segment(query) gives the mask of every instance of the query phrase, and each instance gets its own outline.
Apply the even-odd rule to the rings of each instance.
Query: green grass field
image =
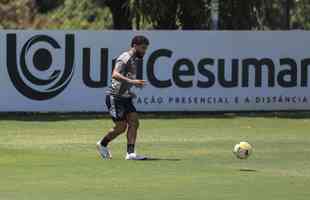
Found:
[[[2,115],[0,119],[0,200],[119,200],[156,200],[170,199],[206,200],[308,200],[310,196],[310,114],[282,114],[278,116],[271,114],[263,115],[229,115],[189,116],[184,118],[169,116],[158,118],[142,117],[138,148],[138,152],[154,157],[164,159],[155,161],[124,161],[124,155],[126,147],[124,134],[110,145],[113,155],[113,160],[107,161],[100,160],[95,148],[95,143],[112,124],[110,119],[100,116],[8,116]],[[233,144],[246,139],[254,146],[254,153],[247,161],[237,160],[232,154]]]

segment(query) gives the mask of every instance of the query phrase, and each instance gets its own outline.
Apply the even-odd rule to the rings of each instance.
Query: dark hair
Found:
[[[135,45],[143,45],[141,44],[149,45],[149,41],[145,36],[139,35],[137,36],[136,36],[132,39],[131,46],[132,47]]]

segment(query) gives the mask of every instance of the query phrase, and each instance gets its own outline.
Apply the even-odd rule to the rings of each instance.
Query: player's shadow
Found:
[[[175,158],[158,158],[152,157],[148,157],[145,159],[141,161],[181,161],[181,159]]]
[[[244,172],[258,172],[258,171],[254,169],[250,169],[242,168],[243,169],[239,169],[239,171]]]

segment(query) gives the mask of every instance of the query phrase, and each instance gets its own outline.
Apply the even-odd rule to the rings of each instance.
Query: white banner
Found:
[[[129,48],[131,40],[134,35],[141,34],[149,38],[150,46],[139,71],[139,77],[147,80],[148,84],[144,89],[134,89],[138,96],[135,102],[138,111],[235,111],[310,110],[309,75],[310,55],[309,51],[310,41],[309,32],[303,31],[282,32],[278,31],[269,32],[227,31],[151,31],[145,32],[123,31],[105,31],[101,32],[89,31],[1,31],[0,68],[0,112],[33,111],[71,112],[94,111],[98,112],[107,111],[105,103],[105,92],[110,83],[113,59]]]

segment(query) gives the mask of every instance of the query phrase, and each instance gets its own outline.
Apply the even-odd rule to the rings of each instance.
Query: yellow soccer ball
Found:
[[[237,144],[234,147],[233,152],[236,157],[240,159],[246,159],[252,154],[253,150],[252,145],[251,145],[247,142],[241,142]]]

